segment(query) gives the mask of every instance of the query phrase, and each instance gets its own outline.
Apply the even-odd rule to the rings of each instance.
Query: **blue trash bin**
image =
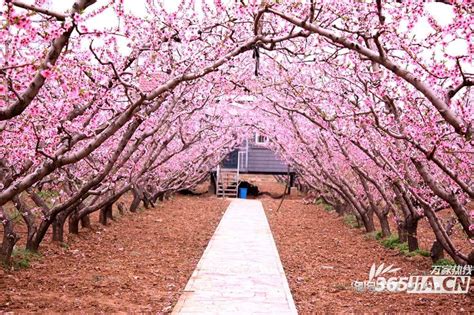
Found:
[[[242,199],[246,199],[247,197],[247,188],[239,188],[239,197]]]

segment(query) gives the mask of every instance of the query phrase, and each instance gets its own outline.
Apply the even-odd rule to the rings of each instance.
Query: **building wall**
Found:
[[[278,157],[274,152],[263,145],[255,143],[255,137],[248,138],[248,167],[244,170],[244,163],[241,164],[240,172],[245,173],[245,172],[256,173],[287,173],[289,169],[287,164]],[[222,163],[222,167],[227,168],[233,168],[237,167],[238,150],[235,150],[226,157]],[[240,149],[244,150],[247,144],[243,143]]]
[[[288,167],[283,161],[279,159],[274,152],[269,149],[262,147],[256,146],[249,146],[248,167],[247,172],[276,173],[284,173],[288,172]]]

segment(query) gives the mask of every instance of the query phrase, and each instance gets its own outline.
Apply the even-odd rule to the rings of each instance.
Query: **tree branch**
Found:
[[[55,18],[60,21],[65,21],[67,15],[63,14],[64,13],[55,12],[51,10],[42,8],[34,5],[24,3],[24,2],[15,0],[11,2],[14,6],[28,10],[47,15]]]

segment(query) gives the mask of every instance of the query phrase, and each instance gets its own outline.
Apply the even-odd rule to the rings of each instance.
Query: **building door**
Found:
[[[238,150],[235,150],[230,153],[230,155],[229,153],[223,161],[222,166],[224,168],[237,168],[238,164]]]

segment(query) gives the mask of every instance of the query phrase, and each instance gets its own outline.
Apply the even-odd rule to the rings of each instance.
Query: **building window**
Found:
[[[255,136],[255,143],[258,144],[266,144],[268,141],[268,137],[262,135],[258,133],[256,133]]]

